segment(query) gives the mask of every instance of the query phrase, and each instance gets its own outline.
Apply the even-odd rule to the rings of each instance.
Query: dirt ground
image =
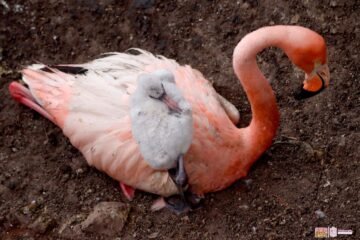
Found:
[[[154,0],[117,1],[113,0],[49,0],[0,0],[0,134],[0,239],[314,239],[314,227],[332,226],[356,231],[353,236],[337,239],[360,239],[360,221],[360,79],[360,2],[355,0],[300,1],[272,0],[265,1],[249,0],[230,1],[204,0],[159,1]],[[179,217],[167,211],[152,213],[149,208],[156,196],[140,192],[129,205],[131,210],[120,235],[109,237],[95,233],[76,234],[70,230],[60,231],[70,219],[84,219],[98,202],[111,201],[128,203],[119,190],[117,182],[100,172],[87,166],[84,159],[55,126],[34,112],[16,103],[10,97],[7,88],[10,81],[19,78],[19,70],[28,64],[36,62],[52,63],[81,63],[109,51],[123,51],[131,47],[138,47],[176,59],[183,64],[189,64],[203,72],[206,77],[213,82],[216,89],[239,108],[245,126],[251,116],[248,102],[233,72],[231,62],[233,48],[245,34],[262,26],[275,24],[297,24],[312,28],[324,36],[328,45],[329,64],[332,80],[327,91],[305,101],[295,101],[292,93],[302,81],[303,74],[293,67],[281,51],[274,49],[265,50],[258,59],[263,71],[271,80],[281,111],[281,125],[273,145],[253,167],[247,178],[239,181],[224,191],[208,194],[201,209]]]

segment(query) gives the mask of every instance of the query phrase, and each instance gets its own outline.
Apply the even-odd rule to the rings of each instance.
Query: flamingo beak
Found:
[[[169,107],[170,111],[177,113],[181,113],[182,111],[177,102],[175,101],[166,94],[160,99]]]
[[[329,84],[330,80],[330,74],[329,69],[327,64],[324,64],[319,66],[315,67],[314,71],[308,75],[306,73],[306,78],[303,83],[300,90],[295,95],[295,99],[299,100],[311,97],[316,95],[326,88]]]

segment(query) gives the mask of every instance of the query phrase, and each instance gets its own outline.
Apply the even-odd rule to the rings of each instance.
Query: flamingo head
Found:
[[[294,41],[298,43],[296,47],[292,46],[287,48],[285,46],[285,51],[294,64],[301,68],[305,73],[305,79],[303,83],[299,92],[295,96],[296,99],[302,99],[310,97],[315,95],[319,93],[323,90],[329,85],[330,79],[330,74],[329,69],[327,63],[327,51],[326,44],[324,38],[317,33],[311,30],[304,28],[300,31],[291,32],[291,37]]]

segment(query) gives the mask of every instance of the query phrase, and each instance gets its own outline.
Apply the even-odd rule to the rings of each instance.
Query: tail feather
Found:
[[[16,82],[11,83],[9,87],[10,92],[13,98],[17,101],[36,111],[46,118],[59,126],[62,126],[67,115],[68,101],[71,93],[71,81],[73,76],[62,72],[56,69],[51,68],[41,64],[36,64],[22,70],[22,79],[27,87],[24,86]],[[42,68],[46,68],[50,71],[43,71]]]
[[[11,95],[15,100],[39,113],[46,118],[54,123],[55,123],[55,119],[43,108],[39,105],[37,103],[35,99],[32,95],[29,89],[17,82],[12,82],[9,86],[9,90]]]

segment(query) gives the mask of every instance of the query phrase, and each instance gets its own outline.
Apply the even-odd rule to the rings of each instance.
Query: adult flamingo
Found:
[[[238,179],[246,175],[250,167],[271,144],[279,123],[279,113],[273,92],[270,85],[257,66],[256,55],[265,48],[273,46],[283,49],[292,62],[306,72],[306,76],[299,97],[307,97],[317,94],[329,84],[330,75],[327,65],[326,45],[324,39],[318,34],[306,28],[295,26],[272,26],[259,29],[245,36],[235,48],[233,58],[234,70],[242,85],[250,102],[252,113],[252,119],[249,126],[240,129],[235,126],[239,116],[235,107],[218,95],[201,73],[188,66],[181,66],[173,60],[152,55],[144,51],[137,55],[118,53],[83,64],[52,66],[60,71],[46,72],[44,66],[30,66],[22,71],[23,77],[31,91],[25,90],[16,83],[10,84],[10,91],[15,99],[34,109],[50,119],[61,128],[72,144],[82,152],[89,164],[94,166],[121,182],[132,187],[164,196],[169,196],[179,192],[167,171],[156,170],[150,167],[142,158],[138,146],[132,136],[129,114],[128,99],[136,87],[136,77],[145,72],[152,72],[159,69],[166,69],[174,74],[177,85],[192,107],[194,134],[190,148],[185,157],[185,168],[188,175],[189,191],[199,195],[224,189]],[[131,197],[132,193],[131,188],[122,188]]]

